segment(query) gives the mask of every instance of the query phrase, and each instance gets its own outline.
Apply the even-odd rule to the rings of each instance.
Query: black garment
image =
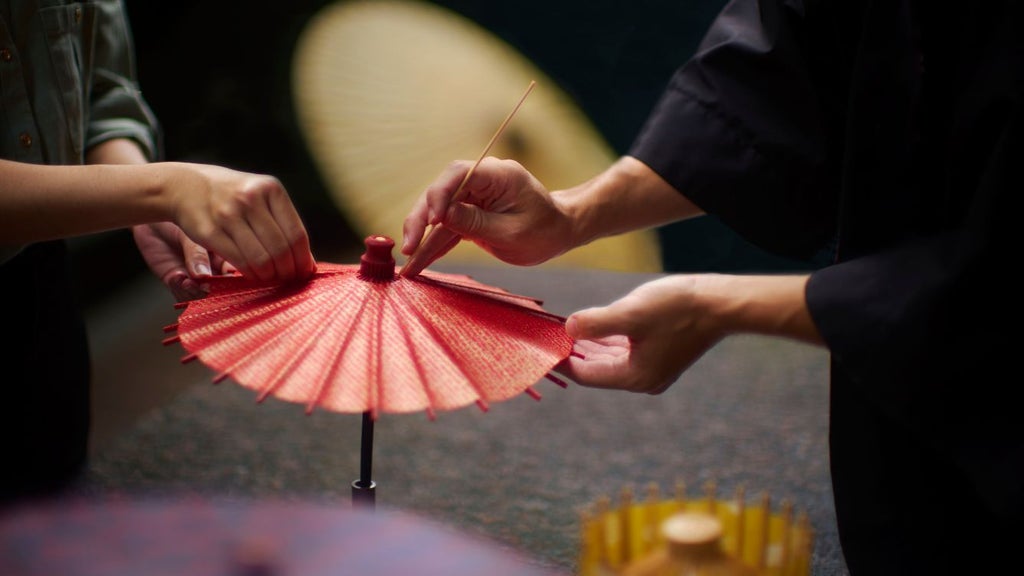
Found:
[[[44,496],[64,488],[80,472],[86,457],[90,415],[90,365],[84,325],[72,293],[66,248],[63,240],[29,245],[17,256],[0,267],[0,297],[5,335],[0,374],[3,414],[0,418],[0,459],[3,463],[3,472],[0,476],[0,504],[7,504],[27,497]]]
[[[1021,168],[1024,157],[1024,2],[951,3],[886,0],[836,2],[735,0],[722,11],[693,59],[677,72],[631,151],[694,202],[757,245],[790,257],[807,258],[834,242],[836,262],[813,273],[806,294],[811,313],[832,354],[830,445],[834,495],[844,555],[853,574],[986,573],[989,567],[1021,565],[1014,545],[1024,540],[1024,429],[1017,414],[1013,333],[1019,314],[1005,270],[1016,263],[1020,237],[1012,233],[1010,196],[1024,190]]]

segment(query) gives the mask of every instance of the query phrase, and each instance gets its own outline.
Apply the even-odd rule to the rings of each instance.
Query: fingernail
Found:
[[[565,323],[565,328],[567,333],[571,336],[575,336],[578,332],[578,319],[574,316],[570,316]]]
[[[210,266],[204,263],[198,263],[194,268],[196,275],[201,276],[208,276],[212,274]]]

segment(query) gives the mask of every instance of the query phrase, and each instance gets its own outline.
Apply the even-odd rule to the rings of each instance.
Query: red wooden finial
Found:
[[[372,282],[387,282],[395,280],[395,261],[392,255],[392,250],[394,246],[394,242],[391,238],[380,235],[374,235],[366,238],[364,242],[366,249],[360,260],[359,278]]]

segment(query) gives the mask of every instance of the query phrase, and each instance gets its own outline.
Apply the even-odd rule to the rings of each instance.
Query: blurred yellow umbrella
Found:
[[[299,126],[335,203],[358,233],[401,237],[402,221],[421,192],[453,159],[475,159],[532,79],[537,81],[536,88],[490,151],[490,155],[518,160],[551,190],[570,187],[592,177],[612,163],[616,156],[579,108],[533,64],[503,41],[464,17],[432,4],[411,0],[351,0],[328,5],[313,16],[299,37],[294,56],[292,85]],[[654,231],[645,231],[599,240],[550,261],[546,264],[648,272],[661,271],[660,252]],[[446,256],[444,262],[495,263],[495,259],[470,242],[463,242]]]

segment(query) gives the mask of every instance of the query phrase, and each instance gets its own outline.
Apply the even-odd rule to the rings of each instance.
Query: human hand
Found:
[[[204,278],[214,274],[231,274],[236,269],[217,254],[211,254],[200,245],[194,242],[176,225],[169,221],[151,224],[135,226],[132,230],[136,244],[143,258],[151,270],[170,290],[178,302],[204,297],[206,293],[202,283]]]
[[[479,163],[462,188],[460,202],[451,199],[474,163],[467,161],[454,161],[422,194],[404,221],[402,253],[411,256],[420,245],[428,225],[443,225],[446,229],[474,242],[504,262],[520,265],[538,264],[560,254],[571,247],[571,229],[568,215],[537,179],[516,161],[486,157]],[[422,255],[429,264],[446,253],[457,244],[456,240],[443,245],[435,253]]]
[[[592,308],[575,313],[567,319],[566,330],[575,340],[575,352],[559,366],[558,370],[582,386],[658,394],[664,392],[695,362],[726,335],[725,324],[714,312],[708,297],[718,277],[711,275],[673,275],[643,284],[624,297],[605,307]]]
[[[236,171],[216,166],[182,163],[166,163],[160,166],[166,171],[162,189],[169,202],[174,221],[184,233],[176,239],[183,252],[183,262],[193,262],[192,273],[203,259],[195,248],[196,244],[222,258],[244,275],[261,280],[283,280],[303,279],[312,275],[316,268],[306,230],[284,187],[276,178]],[[160,250],[174,245],[174,230],[164,230],[160,236],[166,245],[158,249],[154,240],[149,246],[155,260],[163,259],[162,278],[176,268],[166,268],[166,254],[158,258]]]

